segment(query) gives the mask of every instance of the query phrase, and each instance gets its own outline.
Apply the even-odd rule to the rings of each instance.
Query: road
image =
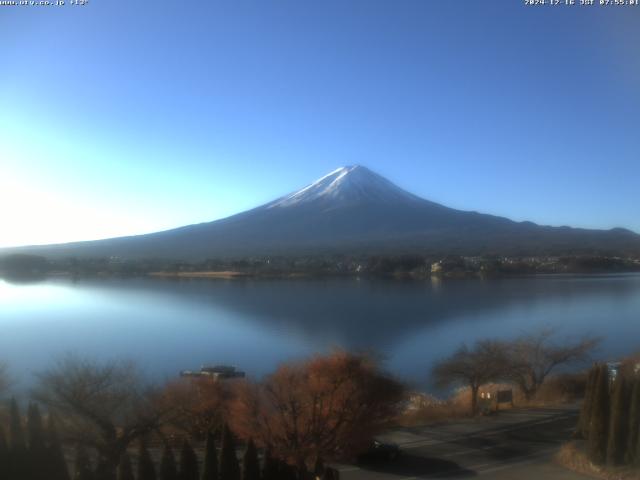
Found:
[[[553,463],[552,458],[562,443],[569,439],[576,426],[578,412],[575,407],[550,409],[519,409],[505,410],[489,417],[450,422],[429,426],[403,428],[389,432],[379,438],[399,444],[403,455],[395,462],[381,462],[362,465],[340,465],[341,480],[410,480],[448,478],[460,478],[480,476],[488,479],[505,480],[509,479],[526,480],[550,479],[563,480],[584,480],[588,477],[571,472]]]

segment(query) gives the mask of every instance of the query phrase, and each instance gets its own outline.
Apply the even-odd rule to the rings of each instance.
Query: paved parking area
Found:
[[[409,480],[482,476],[486,478],[527,480],[532,479],[582,480],[588,478],[569,471],[553,463],[552,458],[562,443],[570,439],[577,423],[578,413],[577,406],[564,408],[515,409],[502,411],[489,417],[449,422],[423,427],[401,428],[382,435],[381,439],[399,444],[402,452],[401,458],[394,462],[383,462],[364,465],[340,465],[341,480]]]

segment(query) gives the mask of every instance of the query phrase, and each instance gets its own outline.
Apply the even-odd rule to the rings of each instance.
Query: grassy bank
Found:
[[[555,458],[556,462],[572,471],[605,480],[640,480],[640,469],[637,467],[617,467],[599,466],[590,461],[585,450],[585,442],[576,440],[565,444],[558,453]]]

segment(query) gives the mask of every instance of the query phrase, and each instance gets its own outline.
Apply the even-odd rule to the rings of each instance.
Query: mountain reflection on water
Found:
[[[355,350],[373,350],[386,357],[386,367],[410,383],[427,388],[429,370],[434,362],[455,350],[462,343],[488,337],[510,337],[542,327],[558,328],[558,339],[589,333],[605,337],[598,356],[611,357],[640,349],[640,275],[562,276],[426,281],[345,278],[325,279],[160,280],[156,279],[53,280],[31,284],[12,284],[0,281],[0,324],[4,330],[0,340],[0,360],[7,361],[22,384],[29,385],[32,372],[46,368],[55,357],[70,351],[98,358],[126,357],[135,360],[157,380],[172,376],[182,369],[195,368],[204,363],[234,363],[256,378],[273,370],[278,363],[339,347]]]

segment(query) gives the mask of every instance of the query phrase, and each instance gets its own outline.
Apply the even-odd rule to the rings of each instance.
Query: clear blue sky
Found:
[[[364,164],[418,195],[447,205],[547,224],[610,228],[618,225],[640,231],[640,7],[529,7],[523,1],[327,0],[236,0],[192,2],[92,0],[85,6],[45,7],[0,7],[0,246],[88,239],[151,231],[220,218],[257,205],[301,187],[329,171],[346,164]]]

